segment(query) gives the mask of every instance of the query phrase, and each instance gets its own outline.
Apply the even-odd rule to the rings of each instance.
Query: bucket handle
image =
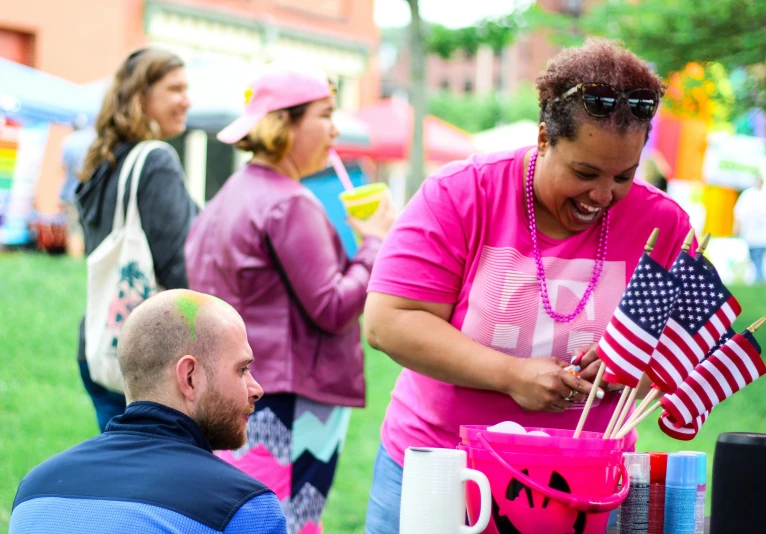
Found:
[[[627,471],[624,464],[620,463],[620,471],[622,479],[622,486],[619,491],[600,500],[594,500],[588,497],[563,492],[543,485],[509,464],[499,455],[489,443],[480,431],[477,436],[479,442],[493,457],[502,466],[518,481],[551,499],[578,511],[589,513],[598,513],[611,511],[617,508],[627,497],[629,489],[629,480]]]

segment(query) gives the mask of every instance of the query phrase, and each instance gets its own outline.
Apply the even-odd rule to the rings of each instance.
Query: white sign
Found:
[[[708,138],[708,144],[703,167],[703,174],[708,184],[739,190],[745,189],[754,185],[761,162],[766,156],[766,141],[760,138],[743,135],[734,135],[722,132],[714,132]]]

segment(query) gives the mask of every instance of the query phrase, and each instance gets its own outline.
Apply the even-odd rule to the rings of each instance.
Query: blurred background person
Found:
[[[764,267],[763,262],[766,251],[766,191],[764,187],[764,179],[766,179],[766,158],[761,163],[758,176],[754,185],[742,191],[734,208],[734,233],[738,235],[746,242],[755,271],[755,283],[762,283],[764,279]]]
[[[347,431],[351,407],[364,407],[365,390],[359,318],[363,310],[369,277],[377,252],[394,219],[390,199],[383,199],[376,213],[365,221],[350,219],[349,223],[363,238],[356,255],[350,260],[320,201],[300,182],[303,178],[324,169],[337,131],[332,118],[336,103],[334,91],[325,73],[313,67],[271,63],[246,91],[246,113],[218,134],[219,139],[253,154],[252,159],[229,179],[192,226],[185,249],[191,288],[217,296],[232,305],[243,317],[255,358],[251,372],[269,387],[248,421],[248,443],[239,450],[219,455],[272,488],[282,502],[290,534],[321,532],[320,520]]]
[[[190,104],[187,94],[187,79],[183,61],[173,53],[145,47],[130,54],[120,65],[106,94],[96,122],[96,138],[89,149],[83,166],[82,181],[76,192],[76,201],[83,229],[86,255],[90,255],[111,232],[117,199],[118,178],[127,155],[138,142],[148,140],[166,140],[182,134],[186,128],[186,116]],[[168,144],[165,150],[150,151],[143,168],[137,192],[137,203],[143,229],[151,250],[157,284],[166,289],[187,287],[183,248],[188,230],[198,210],[184,186],[184,173],[177,154]],[[84,319],[80,326],[78,357],[83,383],[93,402],[99,426],[102,432],[111,418],[125,411],[125,395],[111,391],[92,381],[86,359],[84,325]],[[123,202],[127,208],[131,181],[129,177]]]
[[[73,124],[74,131],[65,137],[62,143],[62,151],[61,160],[65,175],[65,179],[59,195],[67,221],[67,252],[70,256],[79,257],[84,253],[84,245],[82,227],[79,220],[79,216],[75,202],[75,193],[80,181],[80,176],[83,170],[83,164],[88,150],[96,136],[95,128],[89,124],[86,116],[82,115],[77,117]]]
[[[667,193],[668,187],[668,178],[671,172],[671,168],[660,151],[656,149],[652,149],[645,157],[641,164],[642,178],[662,191]]]

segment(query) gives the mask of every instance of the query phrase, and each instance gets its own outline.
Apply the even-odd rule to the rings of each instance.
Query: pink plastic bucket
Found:
[[[550,437],[531,435],[512,434],[487,431],[487,426],[477,425],[462,425],[460,429],[461,443],[469,447],[482,448],[478,441],[478,434],[482,433],[496,451],[510,451],[515,453],[552,454],[567,456],[602,456],[621,452],[624,445],[624,439],[602,439],[603,434],[583,431],[578,438],[573,438],[573,431],[569,430],[530,427],[526,428],[527,432],[540,431],[547,433]]]
[[[603,534],[607,527],[609,512],[619,506],[628,494],[627,474],[622,464],[621,440],[602,440],[600,434],[583,435],[575,440],[572,430],[542,429],[551,437],[492,433],[486,431],[486,427],[461,427],[462,442],[457,448],[467,453],[468,467],[481,471],[489,479],[492,496],[492,518],[484,534]],[[467,508],[471,523],[477,518],[480,507],[480,499],[477,489],[467,486]],[[616,489],[621,476],[625,479],[621,490]]]

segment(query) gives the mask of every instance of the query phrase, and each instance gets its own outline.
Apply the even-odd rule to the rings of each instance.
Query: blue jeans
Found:
[[[390,456],[381,444],[378,451],[373,470],[373,479],[368,504],[365,530],[365,534],[399,534],[400,505],[403,470]]]
[[[373,470],[373,479],[369,499],[366,519],[365,534],[399,534],[400,505],[402,484],[403,468],[396,464],[381,444],[378,451]],[[613,526],[617,525],[617,509],[610,513],[608,526]]]
[[[764,255],[766,252],[766,247],[750,247],[750,253],[751,259],[755,267],[756,275],[755,280],[756,284],[764,281],[764,274],[763,267]]]
[[[91,399],[94,406],[100,431],[103,433],[108,422],[114,417],[124,413],[126,406],[126,399],[124,395],[109,390],[99,385],[92,381],[89,372],[87,361],[79,361],[80,374],[84,386]]]

